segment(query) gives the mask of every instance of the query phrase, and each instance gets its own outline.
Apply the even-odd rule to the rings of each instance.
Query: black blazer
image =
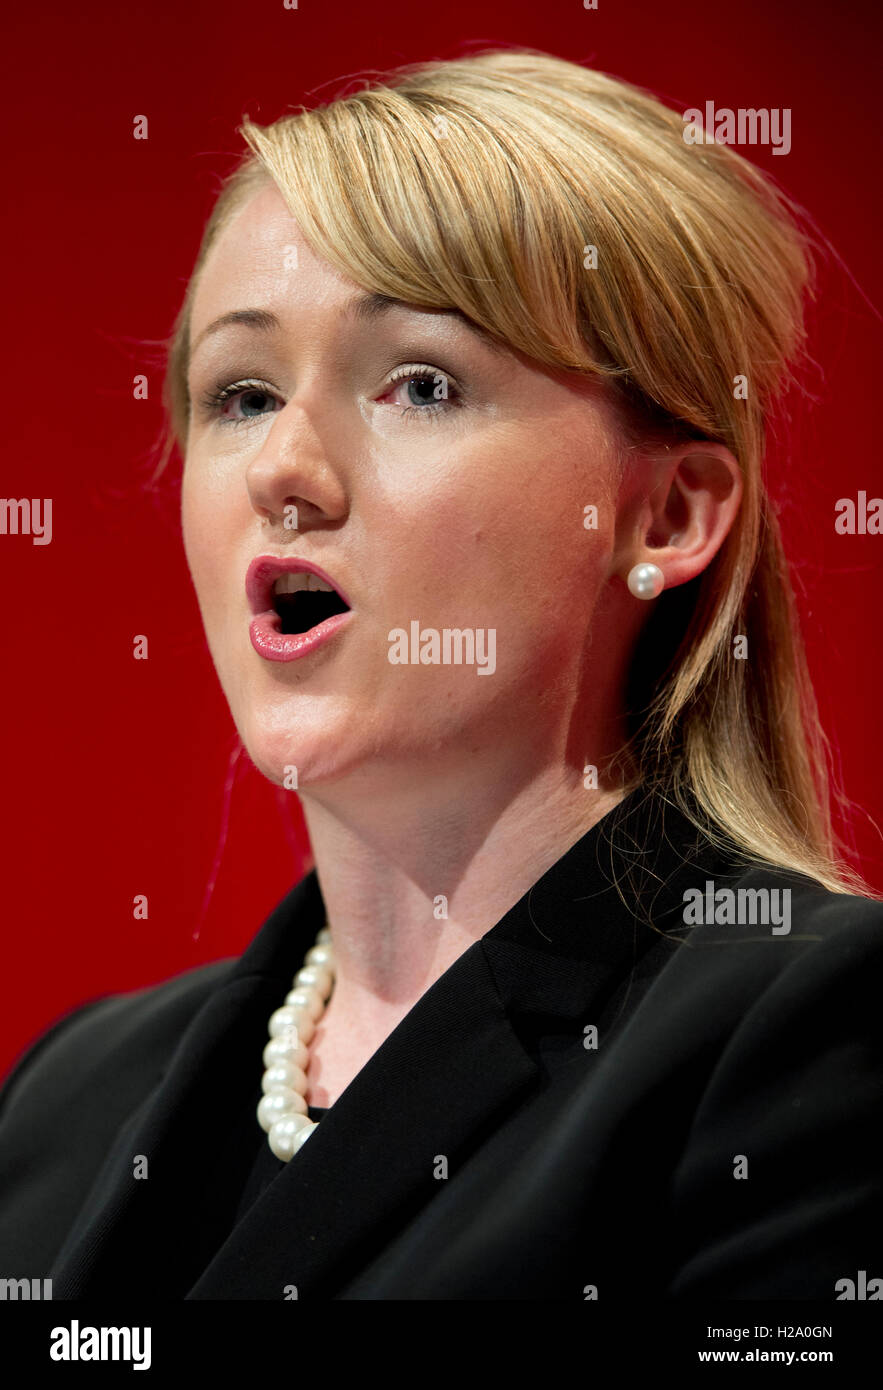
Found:
[[[155,987],[89,1004],[60,1021],[19,1062],[0,1095],[0,1275],[53,1280],[53,1298],[90,1299],[115,1293],[152,1299],[378,1299],[801,1298],[835,1301],[841,1280],[881,1276],[883,906],[860,897],[831,894],[800,874],[741,864],[714,847],[672,806],[638,791],[595,826],[429,988],[345,1090],[289,1165],[276,1161],[256,1120],[268,1023],[324,919],[314,872],[285,897],[239,960],[206,965]],[[684,925],[684,892],[722,888],[790,891],[790,931],[764,923]],[[141,1156],[148,1160],[147,1179],[132,1176]]]

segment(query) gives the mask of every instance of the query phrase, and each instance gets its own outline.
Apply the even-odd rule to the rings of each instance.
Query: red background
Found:
[[[158,341],[170,331],[217,181],[241,147],[235,129],[244,114],[266,123],[294,105],[328,99],[351,74],[498,44],[529,45],[598,67],[649,88],[681,111],[691,106],[792,108],[792,152],[781,158],[758,146],[743,149],[809,210],[837,253],[824,275],[811,346],[818,365],[789,447],[770,460],[822,712],[854,811],[843,825],[857,866],[883,890],[880,724],[883,537],[835,535],[833,506],[838,497],[883,494],[877,432],[881,368],[880,221],[875,203],[881,155],[876,7],[762,0],[697,7],[601,0],[595,12],[575,0],[522,3],[365,4],[304,0],[292,11],[279,0],[101,4],[31,8],[9,26],[5,181],[12,212],[4,254],[7,288],[3,497],[53,497],[53,541],[42,548],[26,537],[0,537],[2,626],[3,922],[0,1070],[58,1015],[85,998],[153,982],[209,959],[239,952],[305,867],[303,825],[243,755],[230,771],[237,736],[209,659],[179,537],[175,490],[153,499],[144,489],[161,420]],[[133,400],[132,377],[149,375],[149,401]],[[133,636],[149,636],[150,660],[133,661]],[[132,899],[149,896],[149,921],[133,921]],[[131,137],[136,114],[150,118],[147,142]],[[224,787],[233,778],[226,826]]]

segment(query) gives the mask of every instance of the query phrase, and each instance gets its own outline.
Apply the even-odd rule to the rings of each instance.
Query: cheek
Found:
[[[205,536],[207,528],[207,523],[205,503],[192,480],[185,471],[181,494],[181,526],[185,553],[193,582],[199,596],[204,567]]]
[[[182,521],[194,539],[199,540],[202,534],[223,524],[224,516],[231,516],[238,507],[247,502],[242,466],[223,457],[213,458],[204,450],[194,450],[188,454],[182,477]]]
[[[503,603],[506,610],[525,604],[545,612],[551,602],[559,604],[602,572],[613,542],[610,507],[598,504],[599,480],[561,457],[545,461],[538,445],[536,454],[518,458],[511,449],[496,449],[492,459],[460,460],[442,476],[433,475],[431,485],[374,496],[376,534],[386,534],[385,570],[387,591],[403,594],[408,586],[413,593],[445,599],[452,596],[468,597],[490,607]],[[597,513],[587,516],[585,507],[595,504]],[[499,458],[507,458],[507,468],[500,468]]]
[[[180,518],[182,535],[186,555],[192,570],[193,559],[195,554],[199,520],[199,509],[197,504],[195,491],[190,477],[185,467],[181,490]]]
[[[213,606],[222,606],[224,601],[224,581],[229,582],[230,551],[225,539],[229,526],[229,507],[225,504],[223,492],[216,488],[206,487],[203,476],[185,468],[181,494],[181,527],[186,558],[201,610],[206,614],[211,612]]]

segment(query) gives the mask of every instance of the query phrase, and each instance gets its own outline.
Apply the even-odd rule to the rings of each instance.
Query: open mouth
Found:
[[[333,587],[312,573],[299,572],[282,574],[275,581],[272,594],[273,608],[280,619],[282,635],[303,634],[335,615],[350,611],[349,607]]]

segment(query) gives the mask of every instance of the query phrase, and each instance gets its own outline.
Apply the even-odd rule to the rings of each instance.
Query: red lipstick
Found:
[[[255,558],[248,567],[246,578],[246,595],[253,615],[249,630],[249,637],[256,652],[266,660],[281,662],[294,660],[312,652],[332,638],[353,617],[347,596],[334,579],[319,566],[309,561],[294,557],[285,558],[263,555]],[[279,610],[281,597],[275,591],[276,581],[282,576],[299,574],[314,576],[333,591],[336,600],[329,594],[329,602],[338,607],[342,601],[348,611],[336,612],[303,631],[284,632],[282,615]]]

